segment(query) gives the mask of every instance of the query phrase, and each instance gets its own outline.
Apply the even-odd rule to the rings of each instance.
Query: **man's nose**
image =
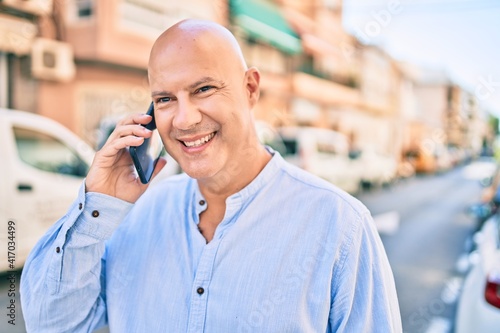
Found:
[[[200,123],[202,119],[202,115],[196,104],[192,103],[192,101],[188,98],[182,98],[184,99],[178,98],[177,109],[173,121],[173,126],[177,128],[177,129],[186,130],[190,129]]]

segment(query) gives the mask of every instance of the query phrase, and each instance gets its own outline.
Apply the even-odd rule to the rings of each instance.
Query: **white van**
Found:
[[[33,246],[53,223],[63,216],[74,199],[93,159],[94,150],[64,126],[50,119],[31,113],[0,108],[0,153],[1,157],[0,170],[0,219],[2,226],[0,230],[0,272],[21,268]]]
[[[349,143],[346,136],[338,132],[332,130],[312,127],[280,127],[278,131],[286,148],[286,152],[283,157],[290,162],[316,175],[329,181],[349,193],[354,194],[360,189],[361,177],[361,173],[359,169],[349,157]]]
[[[271,125],[264,121],[260,120],[255,120],[255,126],[258,137],[260,142],[264,145],[268,146],[277,151],[283,156],[286,154],[286,148],[281,137],[275,128]]]
[[[377,152],[374,146],[366,146],[361,150],[357,151],[350,154],[362,176],[362,183],[365,188],[377,187],[389,185],[396,180],[398,171],[398,163],[395,157]]]

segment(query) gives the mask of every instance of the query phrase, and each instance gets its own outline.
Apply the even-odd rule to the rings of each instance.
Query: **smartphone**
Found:
[[[129,149],[130,154],[139,177],[141,183],[146,184],[150,181],[155,167],[160,157],[164,152],[164,147],[160,135],[156,129],[156,125],[154,117],[154,104],[152,101],[146,114],[152,116],[151,122],[145,125],[141,125],[154,132],[150,138],[145,138],[144,142],[139,146],[131,146]]]

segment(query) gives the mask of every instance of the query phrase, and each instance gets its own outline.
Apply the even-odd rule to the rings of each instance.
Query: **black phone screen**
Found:
[[[154,104],[151,103],[147,112],[147,114],[151,115],[153,118],[145,127],[153,131],[151,138],[146,138],[141,146],[134,147],[130,147],[129,151],[140,179],[141,183],[145,184],[149,182],[152,176],[154,169],[159,158],[162,155],[164,147],[156,127],[154,116]]]

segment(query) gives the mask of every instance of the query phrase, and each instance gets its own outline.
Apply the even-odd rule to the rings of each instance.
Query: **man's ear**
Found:
[[[246,86],[250,107],[252,107],[256,104],[259,99],[260,93],[260,74],[257,68],[254,67],[250,67],[246,72]]]

